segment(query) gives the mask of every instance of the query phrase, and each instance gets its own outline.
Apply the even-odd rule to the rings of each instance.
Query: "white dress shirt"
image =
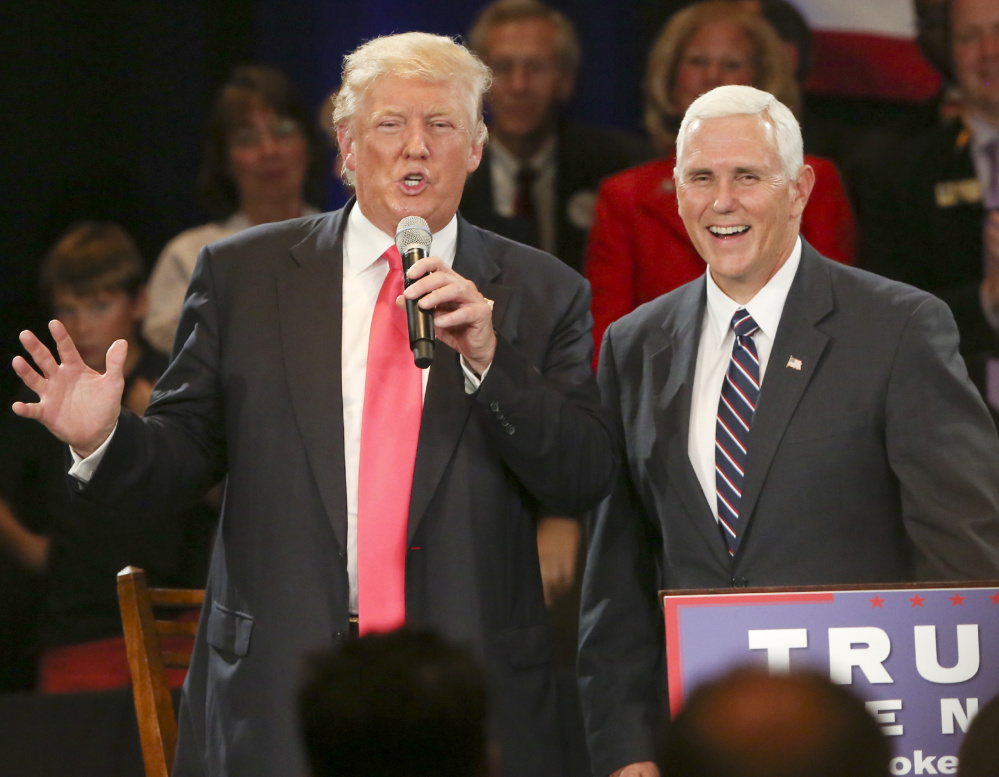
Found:
[[[692,394],[688,438],[688,455],[711,511],[717,517],[717,497],[715,467],[716,420],[722,385],[730,362],[735,335],[731,327],[732,317],[738,309],[745,308],[760,327],[753,337],[759,355],[761,388],[786,298],[800,262],[802,248],[799,236],[787,261],[758,293],[746,305],[740,305],[725,294],[713,280],[710,270],[706,271],[707,298],[696,362]]]

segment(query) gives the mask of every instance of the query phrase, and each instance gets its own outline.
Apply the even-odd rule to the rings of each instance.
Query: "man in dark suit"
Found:
[[[580,683],[595,774],[651,775],[664,660],[663,622],[656,591],[667,589],[995,578],[999,569],[999,438],[957,352],[957,331],[947,306],[927,293],[825,259],[798,236],[800,220],[815,174],[802,160],[801,132],[790,111],[769,94],[743,85],[712,89],[690,106],[679,132],[675,178],[681,215],[692,240],[709,267],[706,275],[637,309],[607,329],[597,377],[622,442],[623,473],[596,515],[584,581],[580,653]]]
[[[986,397],[999,397],[999,361],[989,387],[989,361],[999,359],[999,82],[987,74],[995,67],[999,5],[993,0],[954,0],[949,3],[950,61],[964,103],[962,115],[915,137],[865,173],[857,192],[862,226],[861,267],[927,290],[949,303],[961,336],[960,348],[976,385]],[[999,418],[999,398],[991,405],[995,418]]]
[[[544,249],[582,273],[586,238],[591,224],[598,185],[604,177],[652,158],[653,150],[637,135],[616,129],[564,121],[560,113],[573,94],[580,56],[579,44],[572,22],[561,13],[535,0],[498,0],[482,10],[468,37],[471,47],[493,70],[495,80],[487,96],[491,142],[477,171],[471,174],[461,204],[461,212],[472,223]]]
[[[480,107],[489,68],[449,38],[412,32],[375,39],[348,56],[334,117],[345,168],[358,196],[341,211],[251,229],[204,249],[189,290],[171,363],[145,418],[118,412],[124,344],[111,346],[104,376],[86,369],[62,326],[51,324],[62,365],[28,332],[21,337],[40,372],[19,357],[14,368],[40,401],[15,405],[15,413],[41,420],[82,459],[74,468],[86,499],[132,506],[189,501],[227,474],[225,502],[209,576],[205,608],[179,714],[180,740],[174,775],[302,775],[306,771],[294,721],[294,694],[301,655],[350,637],[352,623],[421,624],[473,645],[487,667],[493,735],[500,747],[504,775],[540,775],[565,773],[535,537],[537,511],[580,512],[607,494],[615,468],[614,451],[589,364],[592,354],[588,290],[582,278],[551,257],[470,226],[455,214],[466,174],[478,165],[485,136]],[[438,337],[432,368],[422,373],[413,366],[401,303],[402,275],[392,237],[401,218],[422,216],[433,234],[432,255],[413,264],[404,296],[432,312]],[[404,493],[401,533],[380,567],[364,563],[385,533],[368,528],[389,511],[366,509],[367,499],[391,497]],[[415,377],[415,436],[412,394],[372,419],[365,411]],[[369,450],[400,461],[372,484]],[[385,336],[402,343],[402,357],[387,364],[375,342]]]

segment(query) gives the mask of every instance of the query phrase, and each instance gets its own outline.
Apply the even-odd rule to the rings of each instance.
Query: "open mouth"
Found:
[[[423,184],[425,180],[422,174],[414,173],[408,175],[403,178],[402,182],[405,187],[414,189]]]
[[[728,237],[745,233],[749,231],[750,227],[746,225],[739,225],[737,226],[724,227],[716,226],[708,227],[709,232],[716,237]]]

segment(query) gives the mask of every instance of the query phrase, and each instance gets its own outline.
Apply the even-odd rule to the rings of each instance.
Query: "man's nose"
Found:
[[[518,91],[522,91],[527,88],[529,79],[527,69],[524,65],[519,63],[513,65],[510,75],[510,85],[513,90]]]
[[[410,157],[423,158],[428,154],[425,131],[422,126],[410,126],[406,131],[404,139],[405,141],[404,153]]]
[[[735,205],[735,198],[733,188],[729,182],[722,180],[716,186],[715,197],[713,205],[714,209],[718,212],[728,212],[734,209]]]

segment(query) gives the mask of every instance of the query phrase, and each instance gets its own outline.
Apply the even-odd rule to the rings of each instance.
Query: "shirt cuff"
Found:
[[[73,463],[69,470],[69,475],[75,478],[82,483],[89,483],[102,459],[117,427],[117,423],[112,432],[104,442],[90,455],[84,458],[74,451],[72,447],[69,448]]]
[[[460,362],[465,378],[465,393],[469,395],[473,394],[477,391],[491,368],[491,364],[479,375],[474,372],[468,365],[464,356],[460,356]]]

